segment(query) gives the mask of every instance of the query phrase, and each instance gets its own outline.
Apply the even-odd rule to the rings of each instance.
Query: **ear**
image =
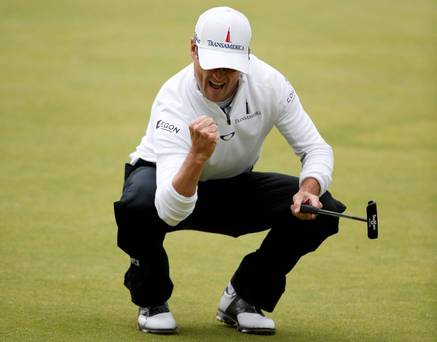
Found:
[[[192,59],[197,59],[197,48],[194,38],[191,38],[190,45],[190,51]]]

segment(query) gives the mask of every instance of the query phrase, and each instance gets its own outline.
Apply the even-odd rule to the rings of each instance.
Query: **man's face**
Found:
[[[221,102],[231,97],[235,92],[237,88],[240,75],[240,72],[236,70],[223,68],[219,69],[204,70],[200,66],[195,45],[193,41],[191,41],[191,54],[194,65],[194,70],[199,89],[204,96],[211,101],[216,102]]]

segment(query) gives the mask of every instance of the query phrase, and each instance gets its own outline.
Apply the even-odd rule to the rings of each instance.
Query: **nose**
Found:
[[[212,72],[212,76],[213,74],[214,78],[219,79],[223,78],[226,74],[228,69],[222,68],[216,68],[218,69],[213,69]]]

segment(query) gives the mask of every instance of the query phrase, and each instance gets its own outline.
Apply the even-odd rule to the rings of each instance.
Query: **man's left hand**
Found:
[[[291,210],[293,215],[302,220],[311,220],[316,218],[316,214],[305,213],[301,213],[300,210],[301,204],[308,204],[318,208],[322,208],[322,204],[319,199],[319,196],[314,193],[319,193],[320,189],[318,182],[313,178],[307,178],[302,184],[299,191],[293,196],[293,203],[291,206]]]

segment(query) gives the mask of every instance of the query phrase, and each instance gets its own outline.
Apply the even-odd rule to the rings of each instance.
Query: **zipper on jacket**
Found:
[[[229,125],[231,125],[231,122],[229,114],[225,111],[224,112],[226,116],[228,126]]]
[[[226,120],[228,125],[232,125],[231,124],[230,116],[228,112],[230,112],[230,108],[231,109],[229,105],[228,107],[224,108],[220,108],[225,115],[226,115]]]
[[[230,113],[231,109],[231,105],[232,101],[229,101],[226,106],[227,107],[222,107],[219,103],[218,105],[219,107],[226,116],[226,120],[228,125],[231,125]]]

